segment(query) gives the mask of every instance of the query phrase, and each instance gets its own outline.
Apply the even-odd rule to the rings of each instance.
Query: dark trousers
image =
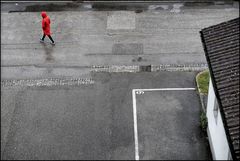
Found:
[[[54,42],[54,41],[51,36],[52,35],[47,35],[52,42],[53,44]],[[46,35],[44,33],[42,39],[44,41]]]

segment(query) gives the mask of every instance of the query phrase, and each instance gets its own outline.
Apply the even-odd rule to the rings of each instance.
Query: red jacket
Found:
[[[50,35],[51,34],[50,31],[50,19],[47,15],[46,12],[42,12],[41,14],[43,19],[42,20],[42,28],[45,35]]]

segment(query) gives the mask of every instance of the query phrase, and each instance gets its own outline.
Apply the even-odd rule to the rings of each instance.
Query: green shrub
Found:
[[[208,124],[206,113],[202,111],[200,117],[200,121],[202,130],[205,131],[206,131]]]
[[[209,70],[206,70],[204,71],[200,74],[198,75],[197,80],[198,85],[200,90],[200,93],[207,94],[208,94],[209,80]]]

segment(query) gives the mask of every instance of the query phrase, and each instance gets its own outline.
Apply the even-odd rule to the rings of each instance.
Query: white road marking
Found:
[[[138,140],[138,136],[137,121],[137,117],[136,102],[136,97],[135,92],[136,92],[133,88],[132,92],[133,106],[133,110],[134,126],[134,132],[135,148],[135,160],[139,160],[139,151]]]
[[[136,98],[136,94],[144,94],[144,91],[178,91],[195,90],[195,88],[156,88],[154,89],[133,89],[132,92],[133,107],[133,111],[134,127],[134,133],[135,149],[135,160],[139,160],[139,149],[138,134],[137,119],[137,115]]]
[[[195,88],[155,88],[153,89],[133,89],[136,91],[173,91],[176,90],[174,91],[185,90],[195,90]]]

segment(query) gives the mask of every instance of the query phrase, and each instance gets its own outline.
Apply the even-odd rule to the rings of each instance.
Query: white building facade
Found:
[[[213,160],[232,160],[230,149],[228,143],[227,138],[224,127],[222,119],[217,101],[213,87],[211,78],[210,77],[209,84],[208,100],[207,107],[207,112],[208,126],[207,130],[210,146],[212,154]]]

